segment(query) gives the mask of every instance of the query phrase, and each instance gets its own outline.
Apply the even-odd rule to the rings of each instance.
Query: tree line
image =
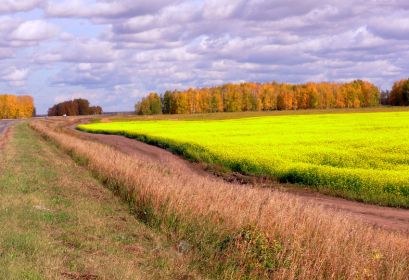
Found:
[[[29,118],[35,115],[34,101],[32,97],[27,95],[21,96],[12,95],[6,94],[8,95],[0,95],[0,119],[10,119],[25,118]]]
[[[90,106],[90,104],[88,100],[84,99],[75,99],[73,100],[67,101],[59,103],[48,109],[48,116],[63,116],[65,115],[70,116],[89,115],[93,115],[102,114],[103,110],[100,106]]]
[[[383,105],[402,106],[409,106],[409,79],[401,79],[403,80],[396,81],[393,85],[392,89],[390,91],[386,91],[382,92],[381,97],[381,102]]]
[[[227,84],[220,86],[204,88],[191,88],[185,91],[167,91],[160,95],[154,92],[151,93],[135,105],[136,114],[146,115],[155,114],[178,114],[224,112],[255,111],[286,110],[312,109],[347,108],[371,107],[379,105],[380,101],[380,91],[376,86],[366,81],[357,80],[349,83],[332,83],[328,82],[299,84],[277,83],[253,83]]]

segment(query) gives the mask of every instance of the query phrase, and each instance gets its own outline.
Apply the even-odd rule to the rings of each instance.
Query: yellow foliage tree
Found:
[[[345,108],[370,107],[379,105],[380,97],[380,91],[376,86],[366,81],[357,80],[349,83],[330,83],[326,82],[318,83],[294,84],[281,83],[253,83],[227,84],[215,87],[207,88],[191,88],[185,91],[167,91],[162,97],[163,107],[163,113],[179,114],[196,113],[223,112],[282,110]],[[148,103],[152,99],[146,98],[143,100]],[[145,105],[149,108],[149,104]]]
[[[12,95],[6,94],[8,95],[0,95],[0,119],[10,119],[25,118],[29,118],[33,116],[35,110],[34,105],[34,99],[30,96],[20,96]]]

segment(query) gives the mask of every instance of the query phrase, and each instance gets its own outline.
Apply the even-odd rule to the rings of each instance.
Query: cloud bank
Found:
[[[80,96],[91,99],[92,103],[102,105],[106,111],[131,110],[137,99],[149,91],[215,85],[226,82],[255,81],[303,82],[310,81],[345,81],[353,79],[366,79],[383,88],[388,88],[394,80],[409,76],[409,19],[409,3],[402,0],[356,0],[312,1],[290,0],[152,0],[148,1],[81,0],[60,1],[54,0],[4,0],[0,9],[0,91],[15,93],[29,93],[35,97],[38,112],[44,113],[54,102]]]

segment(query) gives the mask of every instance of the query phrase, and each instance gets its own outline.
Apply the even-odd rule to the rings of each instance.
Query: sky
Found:
[[[403,0],[205,0],[0,0],[0,93],[27,94],[34,96],[37,113],[44,113],[55,103],[80,97],[88,99],[94,105],[101,105],[105,111],[132,111],[136,102],[148,92],[218,85],[229,82],[280,82],[301,83],[309,81],[348,81],[356,79],[364,79],[372,82],[382,89],[388,89],[394,81],[409,77],[409,1]]]

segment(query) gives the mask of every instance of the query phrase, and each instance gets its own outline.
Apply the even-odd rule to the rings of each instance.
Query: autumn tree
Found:
[[[102,114],[102,108],[99,106],[90,106],[90,104],[88,100],[79,98],[81,99],[76,99],[59,103],[48,109],[48,116],[61,116],[65,115],[70,116],[89,115],[93,115]]]
[[[34,101],[32,97],[24,95],[25,96],[7,95],[0,95],[0,119],[10,118],[14,119],[19,118],[30,118],[35,114]]]
[[[137,114],[142,115],[148,115],[161,114],[162,112],[162,102],[160,97],[157,93],[153,92],[146,97],[142,98],[142,100],[135,105],[135,110]]]
[[[391,105],[390,102],[390,91],[388,90],[384,91],[382,91],[380,97],[380,101],[382,105]]]
[[[171,91],[166,91],[161,97],[161,101],[163,105],[163,113],[166,114],[170,114],[172,110],[172,95]]]
[[[92,115],[99,115],[103,113],[103,111],[101,106],[91,106],[89,109],[89,114]]]
[[[409,104],[409,79],[405,80],[401,80],[395,82],[389,95],[389,104],[395,106],[408,106]]]
[[[152,107],[159,108],[158,101],[161,100],[162,112],[166,114],[183,114],[194,113],[227,112],[281,110],[291,110],[310,109],[317,108],[321,109],[336,108],[347,108],[370,107],[379,105],[380,95],[379,89],[371,83],[365,81],[358,80],[348,83],[310,83],[297,85],[284,83],[255,83],[227,84],[215,87],[198,89],[190,88],[185,91],[167,91],[158,99],[157,94],[148,96],[136,105],[137,113],[142,114],[153,114]],[[161,113],[157,111],[154,113]]]

